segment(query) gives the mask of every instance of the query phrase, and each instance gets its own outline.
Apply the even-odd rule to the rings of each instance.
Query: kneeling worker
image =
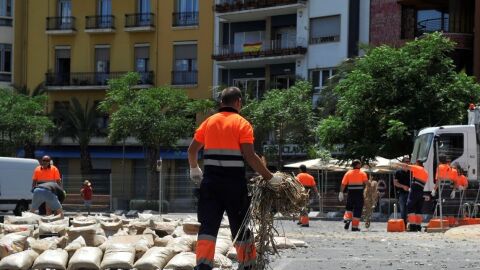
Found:
[[[50,208],[55,215],[60,215],[63,219],[63,212],[61,204],[65,198],[65,192],[57,183],[53,182],[46,182],[41,184],[40,184],[33,189],[33,195],[31,207],[30,211],[34,213],[39,208],[41,204],[45,203],[48,208]]]

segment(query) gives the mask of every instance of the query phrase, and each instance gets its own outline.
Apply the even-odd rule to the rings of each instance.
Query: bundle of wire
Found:
[[[269,185],[263,178],[259,176],[251,179],[252,186],[251,193],[251,202],[249,210],[241,227],[254,232],[257,252],[256,264],[253,269],[266,269],[269,264],[269,256],[278,253],[274,239],[279,234],[274,225],[274,217],[278,212],[284,217],[288,217],[295,218],[308,201],[308,195],[305,189],[293,175],[277,172],[281,176],[282,180],[281,185],[274,188]],[[237,235],[234,240],[234,242],[241,236]],[[239,230],[243,232],[248,230]]]

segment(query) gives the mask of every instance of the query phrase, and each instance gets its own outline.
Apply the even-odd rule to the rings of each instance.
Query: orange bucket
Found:
[[[403,219],[389,219],[387,225],[387,232],[404,232],[405,230],[405,224]]]
[[[443,221],[438,218],[439,219],[435,219],[431,218],[427,226],[428,229],[439,229],[443,227],[445,229],[448,229],[449,227],[449,220],[444,218]],[[442,225],[443,222],[443,226]]]
[[[449,227],[453,227],[457,226],[458,221],[457,220],[454,216],[447,216],[446,218],[448,221]]]
[[[480,218],[472,218],[472,224],[480,224]]]
[[[464,218],[460,218],[458,221],[459,226],[471,225],[475,224],[472,222],[474,222],[472,218],[468,217],[462,217]]]

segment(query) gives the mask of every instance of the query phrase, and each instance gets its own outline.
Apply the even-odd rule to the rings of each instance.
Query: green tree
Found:
[[[434,33],[408,43],[400,48],[393,48],[385,45],[368,50],[365,56],[353,60],[353,67],[337,80],[333,94],[338,100],[335,107],[335,114],[322,120],[317,129],[317,134],[322,145],[331,149],[341,144],[345,154],[344,158],[355,158],[362,157],[369,159],[378,155],[392,158],[411,152],[414,132],[424,127],[451,124],[460,124],[465,122],[468,104],[480,98],[480,87],[473,78],[463,73],[457,73],[450,55],[454,49],[454,43],[439,33]]]
[[[147,199],[156,198],[158,185],[156,178],[156,161],[159,157],[161,147],[167,148],[174,147],[179,139],[191,136],[195,125],[195,113],[204,111],[213,107],[213,101],[190,101],[184,91],[169,87],[151,88],[138,90],[132,89],[139,79],[139,75],[135,73],[130,73],[119,79],[109,81],[109,87],[105,100],[99,104],[102,111],[110,113],[109,138],[112,142],[117,142],[129,136],[136,137],[146,150],[147,154],[146,160],[148,165],[147,182]]]
[[[312,87],[310,83],[305,81],[298,81],[296,84],[288,89],[276,89],[268,91],[264,96],[262,100],[252,100],[245,106],[242,112],[252,123],[255,129],[255,135],[257,140],[263,138],[271,131],[274,135],[275,143],[278,147],[274,153],[265,153],[272,155],[276,160],[279,170],[283,165],[282,147],[288,142],[301,145],[305,147],[312,143],[313,128],[314,118],[311,100],[311,91]]]
[[[11,90],[5,89],[0,89],[0,139],[3,146],[1,151],[3,155],[15,155],[15,151],[17,147],[24,147],[25,151],[25,157],[34,158],[34,146],[40,143],[47,131],[53,127],[53,123],[45,114],[45,109],[47,98],[45,95],[29,96],[17,93]]]
[[[95,106],[95,105],[87,101],[83,107],[76,97],[71,98],[70,105],[68,108],[57,110],[52,113],[53,118],[59,120],[57,124],[57,130],[54,131],[53,140],[55,141],[63,137],[70,137],[73,141],[78,142],[80,150],[80,163],[81,173],[84,178],[90,177],[92,169],[92,164],[90,152],[88,148],[92,137],[96,135],[101,135],[101,133],[97,123],[97,120],[100,115]]]

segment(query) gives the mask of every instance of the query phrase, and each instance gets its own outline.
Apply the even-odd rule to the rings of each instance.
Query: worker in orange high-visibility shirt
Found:
[[[421,231],[421,224],[423,219],[422,214],[422,210],[424,199],[424,187],[428,180],[428,172],[424,169],[422,161],[417,160],[415,165],[406,165],[411,173],[411,184],[409,194],[407,201],[407,217],[409,225],[408,224],[409,231]]]
[[[252,125],[238,113],[243,105],[241,91],[235,87],[228,87],[221,92],[221,107],[218,112],[205,120],[196,131],[188,150],[188,156],[190,167],[190,178],[195,184],[200,186],[198,206],[198,221],[201,223],[197,239],[196,254],[196,270],[212,269],[214,264],[215,247],[216,239],[223,215],[226,210],[229,221],[232,237],[239,236],[233,245],[237,251],[237,259],[239,263],[239,269],[253,269],[256,259],[256,251],[253,233],[242,225],[250,205],[247,188],[247,182],[245,176],[245,161],[268,182],[268,186],[274,190],[278,189],[282,181],[281,175],[274,175],[269,171],[255,152],[253,145],[254,141]],[[197,164],[198,152],[204,147],[203,156],[204,174]]]
[[[60,173],[57,167],[53,165],[50,156],[46,155],[41,158],[41,165],[37,166],[34,170],[32,178],[32,193],[34,188],[41,184],[49,182],[54,182],[61,186],[62,186]],[[43,203],[39,208],[39,214],[44,215],[44,214],[49,215],[51,214],[51,210]]]
[[[305,187],[310,199],[312,189],[314,191],[316,196],[319,196],[318,190],[313,176],[307,173],[307,169],[305,165],[301,164],[299,168],[300,169],[300,173],[296,176],[297,180]],[[307,206],[301,210],[300,216],[300,220],[298,224],[299,225],[303,227],[309,227],[308,207]]]
[[[436,173],[435,176],[435,184],[433,189],[431,193],[432,197],[435,197],[437,195],[437,191],[440,185],[442,185],[442,189],[446,186],[451,186],[453,182],[452,175],[452,169],[450,166],[447,161],[447,157],[444,155],[440,155],[439,158],[439,163],[440,163],[437,167]]]
[[[345,229],[347,230],[352,222],[352,231],[360,231],[359,226],[363,208],[364,200],[363,194],[365,185],[368,181],[368,177],[366,173],[360,170],[362,165],[359,159],[355,159],[352,163],[352,169],[345,173],[344,177],[343,177],[339,194],[339,201],[343,201],[344,197],[344,192],[345,188],[348,188],[348,195],[345,209],[346,209],[344,216]]]

